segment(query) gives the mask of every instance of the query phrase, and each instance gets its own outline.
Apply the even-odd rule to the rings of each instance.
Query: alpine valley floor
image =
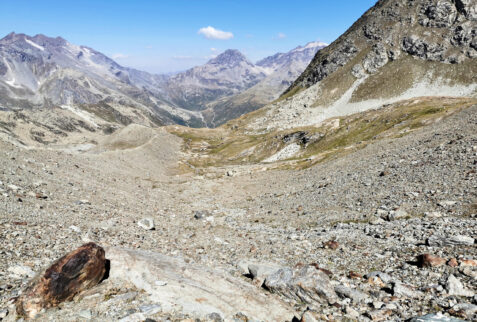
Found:
[[[255,162],[195,167],[190,164],[196,156],[187,147],[187,140],[170,133],[173,129],[130,126],[106,137],[98,137],[94,148],[82,152],[72,146],[51,149],[46,146],[20,147],[4,139],[0,142],[0,319],[13,322],[17,319],[13,302],[29,279],[53,260],[89,241],[94,241],[108,250],[112,247],[153,252],[184,259],[184,274],[194,277],[200,267],[213,281],[215,272],[259,297],[266,297],[284,312],[289,312],[302,321],[335,320],[404,320],[428,314],[441,314],[475,321],[477,310],[477,250],[475,246],[477,231],[477,105],[472,105],[413,130],[412,134],[388,136],[369,141],[365,146],[304,167],[286,167],[280,161],[267,163]],[[81,297],[40,314],[38,319],[53,321],[115,320],[132,321],[220,320],[252,321],[254,313],[200,315],[173,303],[167,305],[132,281],[126,282],[110,277]],[[281,269],[296,270],[309,265],[329,277],[322,288],[329,291],[311,296],[306,284],[297,289],[285,283],[281,288],[273,285],[271,276]],[[137,224],[144,218],[153,219],[155,228],[149,231]],[[201,297],[195,301],[214,307],[213,298]],[[126,137],[135,139],[129,141],[121,137],[121,131],[131,131]],[[430,253],[426,260],[418,257]],[[157,287],[169,283],[164,279]]]

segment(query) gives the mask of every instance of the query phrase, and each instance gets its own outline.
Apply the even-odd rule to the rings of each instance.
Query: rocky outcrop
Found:
[[[437,1],[428,1],[421,6],[419,18],[419,24],[426,27],[433,27],[442,28],[451,26],[455,21],[458,13],[456,8],[453,2],[448,0],[441,0]]]
[[[269,320],[280,321],[291,320],[295,314],[289,306],[272,295],[260,292],[256,287],[220,271],[201,266],[190,264],[179,258],[175,258],[156,253],[136,250],[130,250],[110,247],[106,249],[107,258],[111,261],[110,280],[121,284],[125,282],[132,283],[137,288],[146,292],[152,302],[160,302],[164,312],[173,312],[179,310],[184,313],[204,318],[212,314],[227,320],[239,314],[250,320]]]
[[[340,68],[350,61],[356,54],[359,51],[352,41],[345,41],[337,47],[333,52],[327,52],[323,51],[318,54],[297,81],[303,78],[303,82],[309,85],[314,84],[320,81]],[[316,65],[312,62],[318,60],[322,63]]]
[[[267,289],[274,293],[278,293],[296,301],[301,301],[308,304],[321,303],[333,303],[337,300],[337,296],[328,276],[322,271],[313,266],[306,266],[297,269],[283,268],[268,276],[266,279],[264,284]]]
[[[381,44],[377,44],[373,46],[372,50],[365,58],[363,62],[364,69],[369,73],[371,74],[377,72],[378,69],[385,65],[388,61],[388,55],[385,47]]]
[[[407,37],[404,37],[402,43],[402,50],[411,55],[419,58],[428,60],[433,61],[444,61],[444,53],[446,49],[443,45],[431,42],[426,42],[425,40],[421,39],[416,36],[411,36]]]
[[[474,22],[477,18],[477,0],[411,0],[403,1],[381,0],[358,20],[352,27],[325,50],[316,56],[301,76],[289,87],[285,93],[297,87],[308,87],[321,81],[345,65],[354,57],[363,52],[364,58],[359,62],[367,73],[373,74],[390,61],[396,60],[402,52],[423,60],[447,63],[460,63],[477,56],[476,26]],[[354,77],[362,79],[363,75],[356,64],[351,72]]]

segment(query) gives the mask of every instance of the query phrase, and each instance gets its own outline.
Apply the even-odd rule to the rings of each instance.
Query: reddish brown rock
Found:
[[[16,305],[17,314],[29,318],[33,318],[43,309],[54,307],[62,302],[72,300],[74,296],[98,284],[105,275],[106,267],[105,252],[103,248],[93,243],[89,243],[82,246],[59,259],[44,272],[34,279],[30,283],[24,292],[18,299]]]
[[[349,278],[354,279],[362,279],[363,276],[360,274],[353,271],[350,271],[348,275]]]
[[[445,264],[446,260],[442,258],[428,254],[424,254],[417,257],[417,260],[419,267],[437,267],[441,266]]]
[[[334,250],[338,248],[339,247],[339,243],[333,240],[331,240],[324,243],[324,248],[326,248]]]
[[[37,199],[47,199],[48,197],[39,193],[36,193],[35,196]]]
[[[477,261],[473,260],[461,260],[460,262],[460,266],[465,267],[465,266],[470,267],[468,266],[473,267],[477,266]]]
[[[334,275],[333,274],[331,271],[324,268],[321,268],[318,263],[312,263],[308,265],[315,267],[318,270],[324,273],[330,277]]]
[[[448,266],[452,267],[456,267],[458,266],[458,262],[457,262],[456,258],[451,258],[447,263]]]
[[[367,279],[367,282],[371,285],[380,287],[384,287],[386,285],[378,276],[374,276]]]

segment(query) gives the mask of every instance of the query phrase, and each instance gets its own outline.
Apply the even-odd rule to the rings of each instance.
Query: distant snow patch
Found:
[[[22,86],[16,84],[16,80],[14,79],[10,80],[4,82],[6,83],[12,87],[18,88],[22,88]]]
[[[45,49],[45,48],[28,39],[26,38],[25,37],[25,41],[32,46],[42,51],[46,50]]]
[[[23,87],[21,86],[16,84],[16,80],[11,69],[10,65],[7,61],[5,57],[3,57],[4,64],[6,65],[8,69],[8,73],[11,77],[13,79],[9,80],[6,80],[5,83],[12,87],[19,88]]]
[[[288,145],[273,155],[263,161],[264,162],[273,162],[290,158],[300,151],[301,147],[298,143],[293,143]]]
[[[82,118],[91,124],[95,127],[98,127],[97,123],[94,121],[94,117],[89,113],[83,110],[67,105],[62,105],[61,108],[69,111],[73,113]]]
[[[329,45],[327,43],[316,41],[318,42],[311,42],[302,47],[301,46],[293,50],[293,52],[299,52],[307,50],[305,49],[319,48],[321,48],[320,49],[325,47]]]

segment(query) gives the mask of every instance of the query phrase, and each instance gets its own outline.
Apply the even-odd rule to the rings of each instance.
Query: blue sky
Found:
[[[52,0],[34,1],[0,0],[0,38],[12,31],[32,35],[40,33],[53,37],[60,36],[75,44],[89,46],[114,58],[120,64],[152,72],[171,72],[185,69],[205,62],[214,55],[230,48],[240,49],[252,62],[277,52],[285,52],[297,46],[316,40],[330,43],[352,25],[377,0],[347,0],[341,1],[319,0],[273,0],[254,1],[224,0],[176,0],[164,1],[156,0],[117,1],[91,0],[63,1]]]

